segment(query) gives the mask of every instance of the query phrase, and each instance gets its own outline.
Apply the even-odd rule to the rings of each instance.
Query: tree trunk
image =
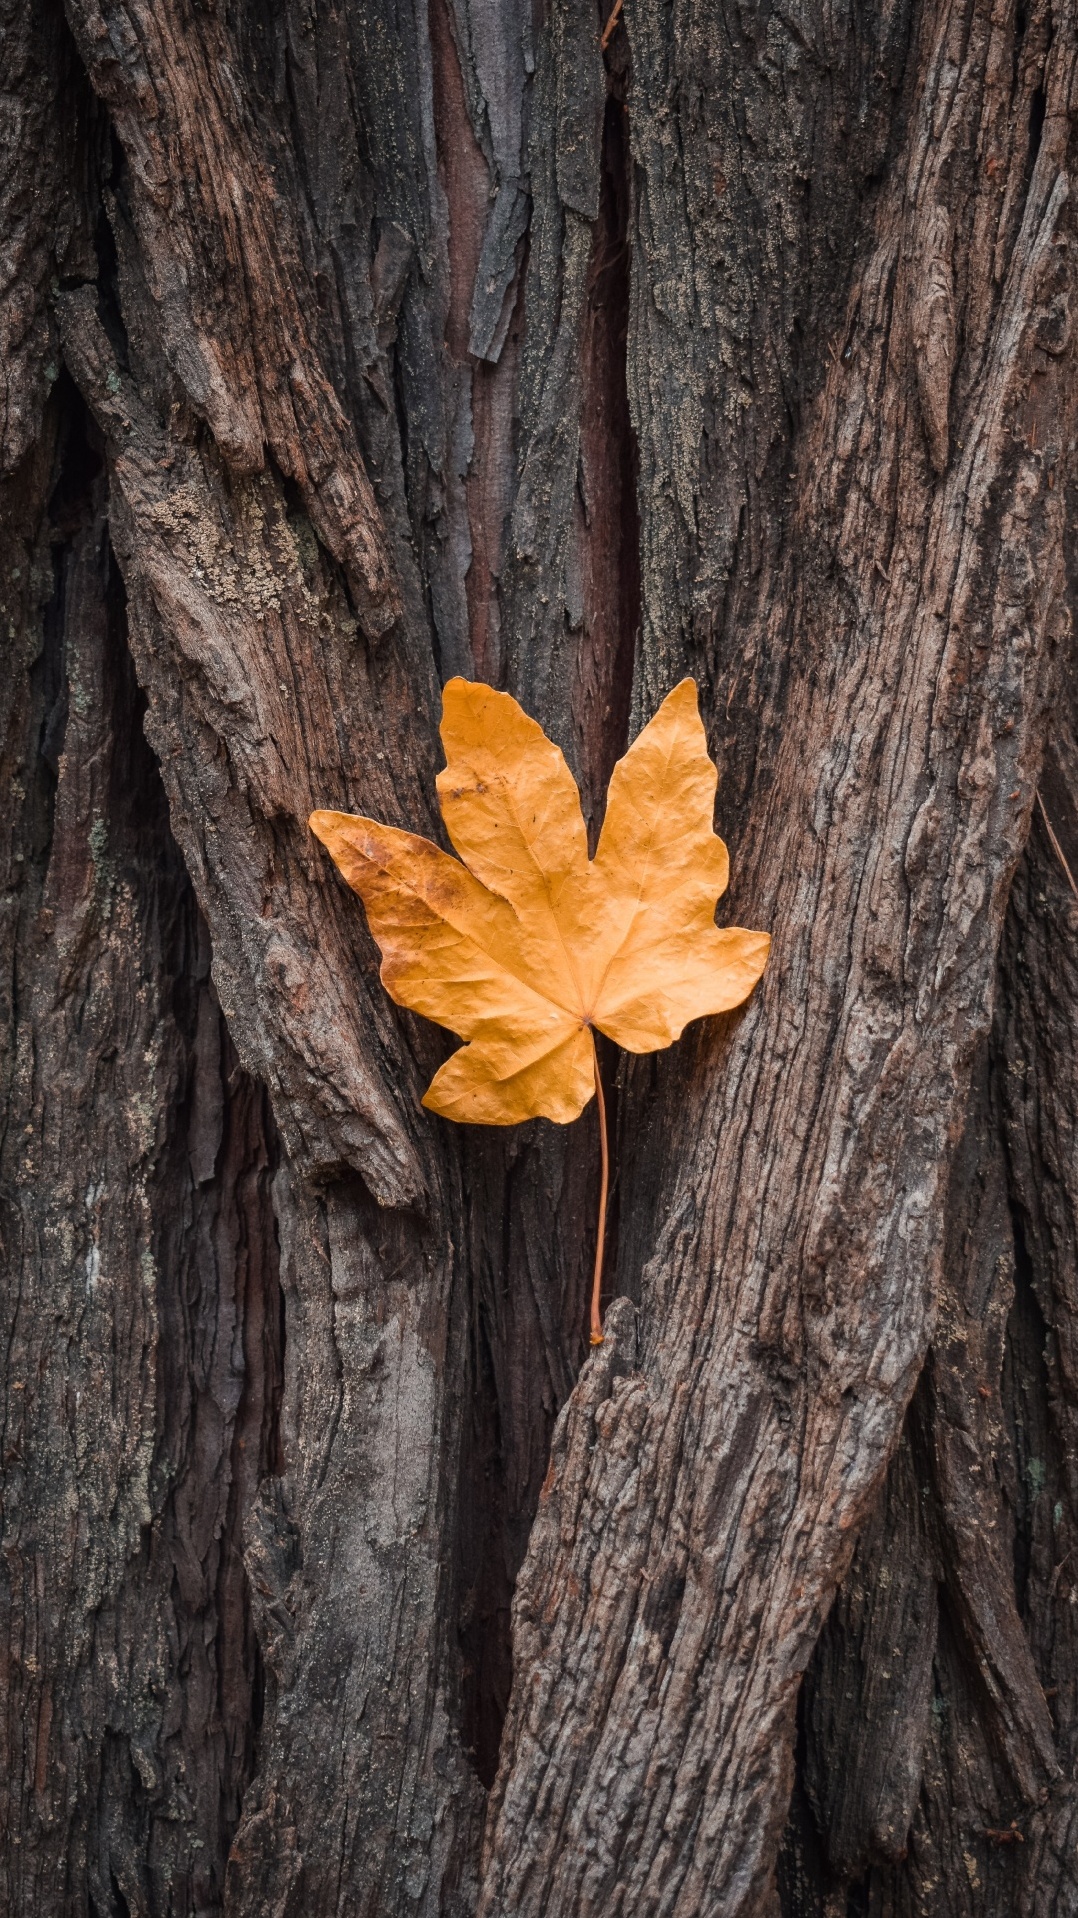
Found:
[[[1078,11],[1070,0],[714,6],[446,0],[404,11],[372,0],[1,0],[0,381],[4,1045],[0,1225],[4,1264],[2,1910],[16,1918],[598,1918],[1058,1913],[1078,1910],[1078,686],[1069,604],[1075,581]],[[430,1118],[417,1101],[447,1042],[386,998],[363,915],[305,828],[312,806],[361,811],[436,836],[439,684],[458,671],[509,688],[566,751],[594,839],[613,762],[680,676],[697,678],[735,875],[724,917],[773,930],[772,963],[749,1005],[649,1059],[602,1053],[615,1144],[604,1346],[584,1343],[600,1157],[594,1116],[494,1133]]]

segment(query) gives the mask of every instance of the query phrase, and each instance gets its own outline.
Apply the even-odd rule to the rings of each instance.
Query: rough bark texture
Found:
[[[252,1766],[264,1689],[242,1562],[241,1523],[263,1476],[277,1468],[281,1346],[276,1230],[269,1189],[278,1148],[265,1091],[240,1068],[210,980],[210,944],[171,832],[157,768],[141,733],[142,705],[126,644],[123,592],[108,543],[104,461],[70,392],[68,426],[46,436],[19,490],[9,486],[3,579],[27,620],[11,650],[3,768],[18,801],[6,835],[11,877],[5,920],[4,1208],[6,1401],[4,1426],[5,1802],[2,1905],[8,1910],[212,1909],[221,1892],[223,1862]]]
[[[631,0],[609,25],[590,0],[435,0],[406,12],[373,0],[0,0],[0,630],[3,634],[3,1433],[0,1904],[16,1918],[317,1918],[1037,1914],[1078,1910],[1078,896],[1078,714],[1071,621],[1078,387],[1073,334],[1078,17],[1070,0],[873,0],[870,6]],[[774,960],[750,1006],[649,1060],[602,1059],[616,1139],[606,1345],[587,1358],[584,1333],[598,1167],[594,1119],[492,1135],[428,1119],[416,1101],[446,1041],[387,1001],[363,918],[305,830],[312,805],[353,808],[433,835],[439,682],[460,670],[510,688],[566,750],[595,835],[613,760],[682,673],[698,678],[735,868],[729,918],[774,929]]]

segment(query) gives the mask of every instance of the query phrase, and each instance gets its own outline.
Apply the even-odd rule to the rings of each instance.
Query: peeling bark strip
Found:
[[[133,642],[151,698],[147,723],[175,807],[174,822],[214,937],[215,979],[245,1058],[279,1096],[285,1140],[294,1159],[323,1169],[356,1162],[383,1201],[415,1199],[423,1178],[394,1108],[372,1079],[354,1005],[349,1003],[350,949],[337,898],[309,882],[312,857],[304,823],[321,792],[352,784],[359,755],[343,754],[336,723],[347,662],[347,609],[328,583],[305,576],[301,526],[290,520],[279,488],[267,477],[224,484],[213,460],[171,443],[122,371],[87,288],[57,301],[67,361],[117,452],[114,463],[113,528],[134,608]],[[224,756],[194,757],[187,742],[200,731],[205,742],[220,738]],[[322,657],[322,674],[310,673],[311,656]],[[279,1059],[292,1083],[279,1086]],[[310,893],[307,922],[298,907]]]
[[[148,291],[158,313],[165,356],[191,406],[206,420],[227,463],[240,475],[263,470],[266,445],[284,476],[296,482],[319,537],[346,569],[364,629],[375,636],[390,624],[400,611],[391,562],[373,494],[349,427],[322,367],[313,322],[315,303],[291,209],[275,192],[271,168],[261,154],[222,19],[215,8],[197,11],[185,0],[164,5],[73,2],[66,11],[86,67],[128,155],[132,218]]]
[[[882,0],[717,12],[708,0],[390,5],[384,0],[47,0],[0,4],[0,473],[0,633],[5,635],[0,1230],[4,1266],[0,1905],[15,1918],[498,1918],[910,1911],[1046,1918],[1078,1901],[1073,1774],[1078,1751],[1075,906],[1034,807],[1035,789],[1078,868],[1072,653],[1062,644],[1074,582],[1075,9],[1061,0]],[[386,1000],[362,916],[305,832],[309,809],[332,804],[431,833],[440,678],[462,669],[509,687],[564,748],[593,815],[623,741],[686,670],[698,679],[738,881],[730,915],[778,934],[764,993],[741,1018],[696,1029],[662,1062],[603,1059],[615,1135],[606,1344],[586,1360],[586,1299],[599,1166],[594,1132],[530,1126],[503,1137],[431,1122],[417,1107],[443,1041]]]

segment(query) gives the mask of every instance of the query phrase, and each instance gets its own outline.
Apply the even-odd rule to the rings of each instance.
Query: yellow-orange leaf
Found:
[[[692,679],[677,685],[613,771],[597,853],[590,861],[577,788],[561,752],[510,696],[456,677],[445,688],[441,734],[447,762],[436,783],[445,824],[459,861],[423,838],[358,816],[320,810],[309,822],[365,905],[382,956],[381,977],[393,999],[452,1030],[468,1042],[438,1071],[423,1101],[430,1109],[456,1120],[507,1125],[540,1115],[565,1124],[578,1116],[594,1091],[593,1027],[635,1053],[669,1046],[691,1019],[732,1009],[747,997],[765,967],[770,941],[767,933],[715,927],[715,908],[728,880],[728,853],[712,827],[717,772],[708,755]]]

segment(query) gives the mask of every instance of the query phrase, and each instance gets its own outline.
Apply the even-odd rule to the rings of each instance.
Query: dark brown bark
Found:
[[[263,1680],[243,1574],[241,1525],[263,1475],[276,1467],[281,1350],[276,1231],[270,1192],[277,1140],[264,1091],[239,1068],[209,977],[210,945],[172,835],[126,643],[122,588],[108,542],[104,454],[70,391],[64,428],[48,432],[8,490],[3,577],[26,622],[10,655],[4,772],[18,800],[8,831],[14,909],[6,914],[4,1207],[6,1406],[4,1430],[5,1780],[2,1906],[7,1910],[166,1909],[196,1911],[220,1901],[223,1860],[253,1767]]]
[[[976,1071],[965,1135],[952,1180],[944,1280],[933,1344],[878,1511],[858,1543],[851,1571],[814,1654],[805,1686],[800,1774],[779,1877],[791,1911],[950,1912],[1066,1910],[1073,1901],[1074,1740],[1073,1401],[1066,1354],[1073,1337],[1076,1208],[1074,939],[1078,906],[1043,824],[1035,825],[1013,886],[998,960],[995,1019]],[[1042,785],[1059,838],[1075,842],[1073,681],[1054,714]]]
[[[1073,593],[1076,14],[1061,0],[740,9],[631,0],[607,37],[593,0],[440,0],[409,14],[372,0],[69,0],[0,11],[9,57],[0,163],[0,615],[6,637],[3,1129],[5,1805],[0,1903],[15,1915],[646,1914],[1053,1913],[1075,1905],[1078,1320],[1078,910],[1058,854],[1078,869]],[[305,830],[312,805],[348,807],[433,834],[439,682],[460,671],[510,688],[566,750],[594,836],[613,760],[684,671],[698,678],[735,868],[728,917],[774,930],[774,960],[745,1012],[691,1029],[667,1056],[602,1061],[615,1142],[605,1345],[588,1358],[585,1325],[600,1163],[595,1119],[491,1135],[429,1119],[417,1099],[446,1042],[386,999],[363,917]]]

